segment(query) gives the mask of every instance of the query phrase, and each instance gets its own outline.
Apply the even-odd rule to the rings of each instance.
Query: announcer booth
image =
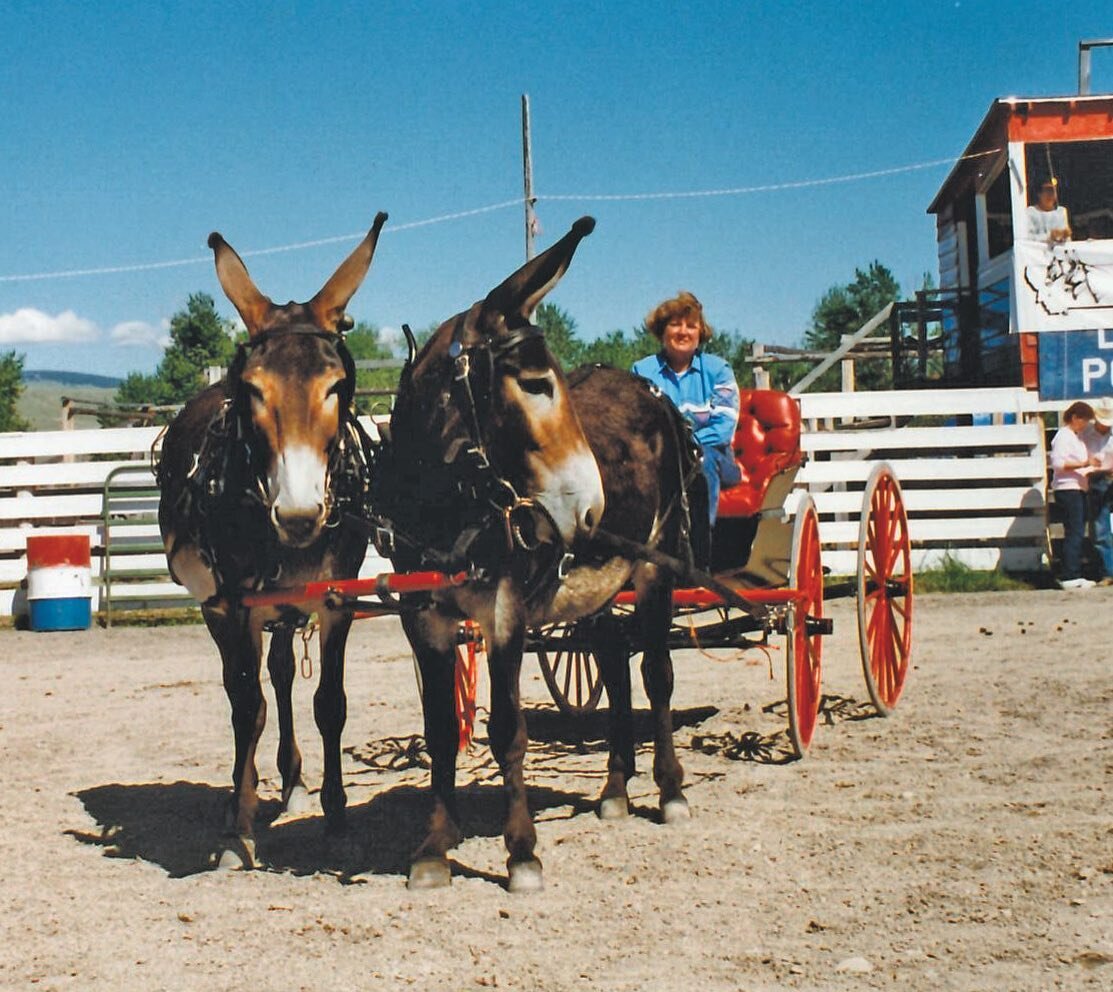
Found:
[[[1021,385],[1039,392],[1041,401],[1113,396],[1113,95],[1070,97],[996,100],[927,211],[936,217],[941,292],[954,301],[942,318],[944,379],[954,385]]]

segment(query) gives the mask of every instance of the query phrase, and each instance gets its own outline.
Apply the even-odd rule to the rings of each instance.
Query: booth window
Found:
[[[985,193],[985,204],[989,257],[994,258],[1011,249],[1013,245],[1013,228],[1011,199],[1009,182],[1010,172],[1006,165],[998,174]]]
[[[1113,239],[1113,138],[1099,140],[1029,144],[1026,148],[1026,167],[1029,202],[1034,203],[1041,185],[1053,177],[1058,181],[1058,200],[1060,205],[1066,207],[1073,240]]]

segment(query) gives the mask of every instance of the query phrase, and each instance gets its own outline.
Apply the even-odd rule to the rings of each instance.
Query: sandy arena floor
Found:
[[[762,708],[783,698],[783,651],[774,653],[775,681],[760,654],[677,654],[677,738],[695,818],[678,828],[660,826],[649,774],[633,781],[636,815],[622,823],[600,822],[591,811],[605,757],[593,742],[602,723],[577,725],[556,715],[531,658],[523,676],[535,749],[528,767],[547,889],[539,896],[511,896],[502,888],[501,796],[485,751],[479,747],[461,763],[463,842],[451,889],[411,895],[404,886],[405,855],[418,841],[426,806],[422,769],[383,771],[369,764],[385,737],[410,735],[421,727],[411,658],[395,620],[357,623],[349,654],[346,776],[352,837],[347,845],[325,845],[319,815],[259,827],[259,853],[269,870],[215,873],[206,867],[222,826],[233,750],[216,652],[202,627],[98,630],[72,634],[0,633],[6,687],[0,707],[4,831],[0,840],[0,989],[210,990],[459,989],[603,990],[770,989],[1075,990],[1113,988],[1113,656],[1108,629],[1113,590],[919,597],[914,672],[892,719],[860,718],[862,708],[838,699],[805,761],[779,764],[776,751],[733,758],[691,747],[721,732],[773,734],[784,718]],[[825,650],[825,691],[864,701],[852,612],[842,603]],[[299,735],[311,789],[319,785],[320,751],[311,713],[313,680],[295,686]],[[268,726],[261,749],[261,821],[278,815],[274,726]]]

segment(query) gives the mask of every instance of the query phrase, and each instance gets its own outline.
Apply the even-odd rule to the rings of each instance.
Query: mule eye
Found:
[[[549,398],[553,398],[553,384],[549,377],[523,377],[518,379],[518,384],[523,391],[532,395],[543,395]]]

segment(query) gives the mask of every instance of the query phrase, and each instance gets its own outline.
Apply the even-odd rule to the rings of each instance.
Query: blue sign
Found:
[[[1070,400],[1113,396],[1113,328],[1093,330],[1046,331],[1039,334],[1039,393],[1041,400]]]

